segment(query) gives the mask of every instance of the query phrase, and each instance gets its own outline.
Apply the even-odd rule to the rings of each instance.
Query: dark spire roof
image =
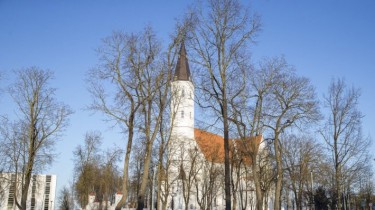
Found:
[[[174,76],[174,81],[177,80],[181,80],[190,81],[190,71],[188,63],[188,60],[186,56],[186,51],[184,42],[182,42],[179,54],[179,58],[178,59]]]

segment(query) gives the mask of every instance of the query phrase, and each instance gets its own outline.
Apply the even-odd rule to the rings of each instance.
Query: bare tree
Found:
[[[100,180],[99,173],[100,175],[99,163],[100,157],[101,135],[99,132],[87,132],[85,138],[84,145],[79,145],[73,153],[75,158],[74,162],[75,164],[75,172],[76,180],[74,184],[75,186],[75,196],[79,203],[81,208],[85,208],[88,203],[88,195],[92,192],[98,191],[98,184]]]
[[[231,148],[231,170],[232,184],[233,200],[232,198],[233,204],[233,210],[237,209],[237,202],[239,202],[239,205],[241,209],[246,209],[247,203],[248,186],[249,182],[247,182],[247,178],[250,177],[249,174],[249,162],[244,159],[245,155],[243,150],[242,152],[242,148],[236,148],[236,147],[232,145]],[[240,144],[242,145],[238,145],[238,147],[243,147],[246,145],[244,144]],[[240,139],[241,143],[245,141],[244,139]]]
[[[207,7],[205,5],[197,10],[195,21],[195,28],[189,36],[190,46],[196,56],[192,59],[202,70],[202,75],[198,75],[200,79],[200,84],[198,88],[202,97],[202,101],[208,102],[200,105],[209,108],[213,111],[222,122],[224,141],[225,159],[224,163],[225,167],[225,194],[226,210],[231,209],[231,185],[229,154],[229,132],[231,109],[229,102],[237,97],[244,89],[244,76],[247,70],[245,64],[248,60],[246,48],[260,29],[259,17],[255,16],[251,17],[248,12],[237,0],[210,0]]]
[[[235,115],[238,132],[242,139],[244,139],[248,136],[254,137],[260,135],[262,135],[265,129],[263,123],[263,109],[265,109],[265,100],[270,92],[275,78],[278,67],[277,63],[277,59],[265,59],[259,63],[259,67],[252,74],[249,79],[249,85],[247,93],[244,98],[245,102],[245,106],[238,106],[235,110]],[[251,160],[251,170],[255,188],[256,200],[256,209],[264,209],[263,204],[268,203],[266,193],[267,195],[274,178],[273,173],[269,171],[272,169],[270,162],[271,162],[270,152],[266,146],[266,142],[262,142],[262,149],[258,149],[261,145],[256,142],[250,142],[250,144],[246,145],[246,154]]]
[[[185,145],[179,145],[182,147],[180,151],[182,151],[179,171],[179,175],[177,178],[177,185],[181,185],[179,187],[182,191],[182,195],[184,203],[185,209],[186,210],[190,209],[189,208],[189,203],[191,199],[192,193],[197,181],[198,177],[199,174],[202,169],[202,163],[201,156],[200,156],[198,148]],[[185,155],[186,159],[183,157]],[[187,153],[187,158],[186,156]]]
[[[172,147],[169,147],[171,140],[171,135],[173,128],[171,125],[173,125],[175,120],[176,112],[171,111],[177,108],[171,108],[169,109],[164,109],[165,113],[162,117],[160,126],[159,131],[159,135],[160,139],[157,145],[158,147],[157,173],[157,194],[156,198],[157,202],[157,209],[166,210],[167,206],[168,199],[170,194],[171,184],[169,177],[170,177],[168,172],[170,171],[171,163],[172,162],[170,157],[173,156],[174,151],[166,152]],[[171,121],[164,120],[169,119],[170,117]],[[176,106],[180,103],[175,103]],[[169,101],[171,100],[166,100]]]
[[[110,203],[112,196],[113,196],[120,190],[118,186],[119,186],[122,180],[121,179],[120,172],[117,166],[118,163],[120,159],[120,154],[123,153],[123,150],[118,148],[119,147],[115,146],[111,148],[110,148],[102,155],[103,157],[103,161],[101,161],[100,168],[100,181],[99,179],[100,187],[100,193],[102,197],[103,204],[102,209],[108,209],[108,204]]]
[[[142,209],[144,206],[144,198],[147,185],[153,144],[158,135],[162,117],[166,108],[168,93],[169,95],[169,83],[176,55],[176,48],[181,40],[181,33],[178,32],[176,37],[172,38],[172,42],[164,54],[161,49],[161,44],[157,39],[155,34],[150,27],[146,27],[141,33],[135,34],[114,33],[111,37],[104,39],[104,44],[99,50],[100,58],[101,62],[96,69],[91,70],[89,79],[90,87],[90,91],[94,97],[94,101],[90,107],[93,110],[100,111],[106,114],[109,120],[112,120],[123,128],[128,135],[125,156],[123,186],[123,197],[116,207],[118,209],[125,204],[127,198],[129,161],[135,134],[144,140],[145,152],[145,164],[140,185],[140,191],[138,195],[138,208]],[[115,89],[113,93],[110,89],[104,88],[107,84],[107,87],[113,86]]]
[[[218,166],[215,159],[219,158],[218,157],[218,151],[214,148],[212,158],[214,159],[208,160],[204,160],[203,165],[201,171],[202,177],[198,178],[195,184],[195,188],[197,199],[198,204],[201,209],[211,209],[216,206],[215,200],[221,196],[216,193],[212,192],[219,192],[222,187],[221,183],[223,174],[222,167]]]
[[[275,58],[271,59],[266,59],[260,62],[259,68],[255,70],[251,76],[247,76],[249,81],[246,93],[241,94],[240,99],[230,101],[233,112],[233,121],[237,128],[237,133],[243,141],[250,136],[255,140],[258,135],[269,132],[273,141],[276,160],[277,175],[273,176],[269,171],[271,167],[268,159],[269,153],[263,145],[262,147],[264,151],[260,151],[260,141],[251,141],[243,146],[246,148],[244,154],[251,159],[251,170],[255,188],[256,200],[256,205],[257,209],[263,209],[264,199],[264,195],[270,187],[270,182],[276,180],[275,208],[280,209],[280,199],[282,187],[282,176],[283,172],[281,159],[282,155],[281,145],[279,141],[280,134],[288,127],[317,119],[318,113],[317,103],[314,90],[307,79],[296,75],[293,68],[282,58]]]
[[[67,187],[63,187],[60,192],[58,199],[58,205],[59,205],[58,209],[61,210],[69,210],[74,209],[73,204],[71,199],[71,195],[70,191]]]
[[[90,193],[95,193],[95,200],[98,200],[100,209],[108,209],[109,202],[119,189],[118,187],[121,180],[119,175],[120,173],[117,167],[117,163],[120,161],[119,154],[123,152],[122,150],[115,146],[104,151],[101,149],[102,139],[100,132],[93,131],[91,132],[86,132],[85,141],[83,145],[78,145],[74,151],[75,175],[76,179],[74,184],[75,192],[75,196],[79,203],[81,208],[85,208],[88,203],[88,197]]]
[[[375,189],[373,178],[373,174],[372,172],[368,172],[372,169],[368,170],[365,175],[364,173],[361,178],[361,185],[358,194],[360,201],[365,202],[366,206],[369,206],[369,203],[373,202],[374,197]],[[349,203],[350,205],[350,202]]]
[[[256,201],[257,209],[259,209],[260,205],[265,206],[264,207],[264,209],[268,209],[269,199],[270,193],[272,193],[272,190],[274,186],[274,184],[275,172],[274,174],[275,169],[274,165],[272,163],[273,157],[270,151],[271,149],[270,150],[271,145],[268,143],[266,143],[265,149],[263,149],[258,153],[256,167],[257,169],[256,173],[259,174],[259,190],[261,193],[261,198],[260,196],[258,200],[258,195],[256,195],[257,203]],[[258,201],[262,203],[258,206]],[[256,190],[257,191],[258,190],[256,185],[255,184]]]
[[[35,67],[31,67],[16,71],[16,82],[10,86],[8,90],[16,105],[15,112],[17,113],[18,121],[14,123],[10,123],[2,126],[1,131],[3,142],[3,148],[6,152],[7,162],[10,164],[9,171],[16,174],[16,180],[22,180],[21,186],[15,190],[20,190],[21,194],[21,198],[15,197],[15,203],[19,209],[26,210],[26,203],[32,175],[36,171],[40,170],[52,163],[55,156],[53,152],[55,142],[60,136],[67,125],[68,117],[72,112],[68,106],[55,100],[55,90],[48,85],[53,77],[52,72]]]
[[[311,178],[313,172],[315,175],[319,174],[320,170],[321,163],[325,161],[325,155],[323,152],[322,146],[320,145],[310,137],[305,136],[287,135],[283,143],[284,154],[283,159],[283,164],[285,169],[286,175],[285,179],[289,181],[285,183],[286,188],[285,189],[286,191],[291,190],[294,195],[296,207],[298,210],[302,209],[302,203],[304,195],[312,195],[313,193]],[[313,204],[312,197],[306,197],[310,204]]]
[[[121,32],[115,32],[109,37],[103,39],[103,44],[98,50],[100,58],[100,64],[95,68],[90,71],[88,81],[90,86],[89,90],[93,97],[92,105],[89,108],[93,110],[103,112],[108,118],[121,126],[127,133],[127,139],[123,172],[123,181],[122,188],[123,196],[115,209],[119,209],[125,204],[128,193],[128,171],[130,158],[134,136],[136,129],[136,114],[143,102],[138,96],[139,87],[142,83],[137,76],[137,71],[147,63],[147,59],[152,58],[152,55],[148,55],[134,59],[135,48],[133,48],[134,42],[140,42],[139,35],[125,34]],[[107,89],[104,87],[112,87],[114,90]]]
[[[140,40],[140,42],[135,42],[133,47],[135,50],[134,58],[143,57],[147,58],[145,66],[137,71],[137,76],[142,83],[139,88],[138,96],[143,102],[141,105],[140,122],[140,134],[144,138],[145,152],[144,166],[140,186],[140,190],[138,196],[138,202],[137,209],[142,210],[144,207],[144,200],[149,177],[149,172],[151,164],[153,144],[158,134],[164,112],[166,108],[166,102],[169,92],[169,82],[171,78],[171,70],[170,65],[166,64],[166,65],[162,62],[161,51],[161,45],[156,38],[154,32],[150,29],[148,29]]]
[[[119,174],[120,174],[117,168],[117,164],[119,161],[120,154],[122,150],[116,147],[110,148],[105,152],[100,149],[102,138],[100,133],[96,131],[97,132],[88,132],[85,137],[84,145],[78,145],[74,152],[75,162],[75,172],[76,180],[74,184],[76,198],[79,202],[81,208],[85,208],[88,203],[88,197],[90,193],[95,193],[95,198],[99,203],[99,207],[103,209],[108,209],[108,204],[112,196],[119,190],[118,186],[121,180]]]
[[[294,69],[281,58],[273,61],[273,65],[270,65],[272,71],[275,75],[270,92],[264,99],[265,105],[262,113],[264,126],[271,131],[273,139],[277,173],[276,177],[275,196],[275,202],[274,207],[278,210],[281,208],[281,197],[283,174],[282,162],[283,152],[281,139],[281,135],[288,127],[295,126],[301,126],[319,119],[318,103],[316,99],[315,90],[307,78],[297,76]]]
[[[346,85],[345,81],[342,79],[333,79],[328,90],[328,95],[324,96],[324,105],[328,111],[328,116],[324,125],[320,132],[330,153],[331,159],[331,163],[333,167],[333,183],[334,194],[338,202],[337,209],[341,209],[341,195],[345,187],[344,185],[349,174],[358,173],[358,171],[365,167],[368,157],[368,153],[369,139],[363,138],[361,130],[362,128],[361,119],[364,117],[358,109],[358,106],[360,94],[359,90],[353,87],[349,88]]]

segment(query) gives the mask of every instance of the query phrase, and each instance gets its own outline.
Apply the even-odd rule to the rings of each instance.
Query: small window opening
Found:
[[[181,97],[184,97],[185,95],[185,90],[183,89],[182,88]]]
[[[181,118],[184,118],[184,111],[181,111]]]

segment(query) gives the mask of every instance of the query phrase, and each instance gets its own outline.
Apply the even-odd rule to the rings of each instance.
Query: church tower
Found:
[[[194,86],[192,82],[186,51],[184,43],[182,43],[180,48],[179,55],[175,71],[171,85],[172,102],[171,103],[171,122],[173,127],[172,133],[172,137],[174,141],[183,142],[187,143],[194,140]]]
[[[171,199],[169,202],[168,206],[173,209],[185,209],[183,200],[184,200],[182,188],[183,182],[186,172],[190,171],[190,154],[193,148],[196,148],[196,143],[194,137],[194,85],[193,85],[184,43],[182,43],[180,49],[175,71],[171,84],[171,124],[172,128],[171,139],[168,147],[170,160],[171,164],[168,170],[169,176]],[[191,203],[196,200],[192,195],[190,204]]]

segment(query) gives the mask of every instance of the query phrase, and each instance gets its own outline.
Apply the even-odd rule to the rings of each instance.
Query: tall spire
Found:
[[[180,80],[190,81],[190,71],[188,63],[188,60],[186,56],[186,51],[184,42],[182,42],[179,54],[179,58],[178,59],[173,81]]]

